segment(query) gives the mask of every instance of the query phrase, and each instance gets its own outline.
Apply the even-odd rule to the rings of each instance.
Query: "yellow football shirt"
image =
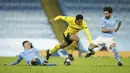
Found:
[[[76,24],[75,22],[75,18],[70,16],[62,16],[60,15],[54,18],[55,21],[61,19],[67,22],[68,24],[68,26],[65,32],[64,33],[66,37],[68,33],[69,34],[77,34],[80,30],[84,29],[87,35],[89,43],[93,43],[92,42],[91,36],[88,30],[86,22],[85,23],[84,19],[81,25]]]

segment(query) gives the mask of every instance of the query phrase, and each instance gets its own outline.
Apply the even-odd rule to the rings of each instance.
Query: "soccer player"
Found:
[[[68,24],[68,26],[65,32],[63,33],[64,39],[62,43],[55,45],[55,47],[51,50],[47,49],[49,50],[46,50],[47,56],[46,54],[46,59],[49,60],[49,58],[51,55],[53,53],[60,49],[62,49],[70,45],[70,49],[68,51],[69,55],[68,53],[68,58],[73,61],[74,59],[72,53],[75,48],[77,48],[77,43],[79,42],[79,38],[78,38],[77,34],[80,30],[84,29],[87,35],[87,36],[89,43],[93,43],[92,42],[91,36],[88,30],[86,22],[84,20],[82,15],[81,14],[77,14],[79,15],[76,15],[76,17],[67,16],[63,16],[61,15],[57,16],[53,19],[50,21],[53,23],[58,20],[60,19],[66,21]]]
[[[49,64],[46,60],[39,52],[36,48],[33,48],[32,43],[31,43],[28,41],[24,41],[22,44],[25,50],[24,52],[20,53],[20,54],[17,60],[14,62],[10,64],[6,64],[4,65],[10,66],[18,64],[23,58],[29,66],[34,66],[38,65],[45,66],[56,66],[56,64]]]
[[[88,57],[95,54],[94,50],[93,49],[97,47],[103,47],[104,45],[108,48],[112,50],[116,59],[118,62],[118,66],[122,66],[122,64],[120,60],[120,58],[116,49],[116,44],[114,38],[115,33],[119,30],[121,23],[121,21],[119,19],[112,16],[113,9],[110,7],[104,7],[103,11],[104,9],[104,17],[102,17],[100,23],[101,31],[101,35],[94,41],[92,42],[94,43],[91,43],[88,49],[90,52],[91,53],[87,53],[85,57]]]

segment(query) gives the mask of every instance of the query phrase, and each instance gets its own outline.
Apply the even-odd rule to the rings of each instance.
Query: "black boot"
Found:
[[[91,53],[87,53],[85,56],[86,58],[91,56],[92,55],[96,54],[95,53],[95,52]]]
[[[49,57],[52,55],[48,52],[51,50],[47,49],[46,52],[46,59],[49,60]]]
[[[72,54],[68,54],[68,58],[72,61],[74,61],[74,58]]]
[[[122,66],[124,65],[120,62],[118,62],[118,66]]]

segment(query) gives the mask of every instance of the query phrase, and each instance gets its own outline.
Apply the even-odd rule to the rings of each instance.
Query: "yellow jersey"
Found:
[[[91,36],[88,30],[86,22],[85,23],[84,19],[81,25],[76,24],[75,22],[75,18],[70,16],[62,16],[60,15],[54,18],[55,21],[61,19],[67,22],[68,24],[68,26],[65,32],[64,33],[66,37],[68,34],[77,34],[80,30],[85,29],[85,31],[87,35],[89,43],[93,43],[92,42]]]

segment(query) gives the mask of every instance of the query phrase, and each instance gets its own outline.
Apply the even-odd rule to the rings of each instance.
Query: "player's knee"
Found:
[[[94,44],[92,42],[89,46],[89,48],[95,48],[97,46]]]
[[[77,44],[79,41],[79,40],[78,36],[72,35],[70,38],[70,40],[75,41]]]
[[[79,38],[76,36],[74,40],[77,44],[79,42]]]
[[[63,49],[68,45],[59,45],[59,49]]]
[[[116,44],[114,43],[110,45],[110,49],[113,49],[111,48],[116,47]]]
[[[31,61],[31,65],[36,66],[37,64],[36,65],[36,60],[33,58]]]
[[[60,45],[61,50],[64,46],[62,45]]]
[[[79,38],[77,36],[76,42],[78,43],[79,42]]]

